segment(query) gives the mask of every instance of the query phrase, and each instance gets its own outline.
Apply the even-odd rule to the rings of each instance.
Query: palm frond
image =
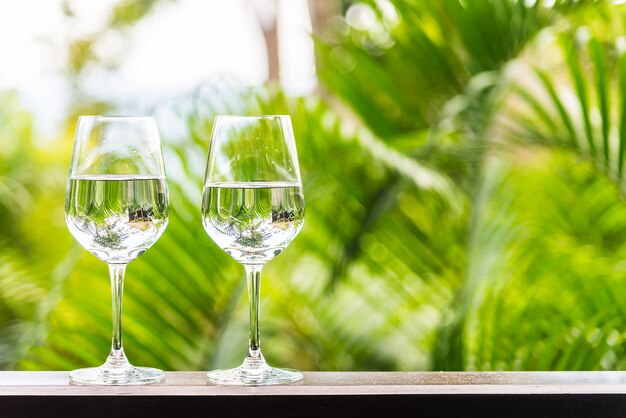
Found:
[[[461,318],[466,321],[461,348],[464,358],[463,368],[483,370],[588,370],[620,368],[623,364],[615,354],[620,352],[623,309],[619,301],[624,288],[612,271],[623,262],[624,247],[622,237],[626,230],[626,212],[620,199],[608,179],[596,176],[590,166],[572,165],[564,157],[544,154],[540,163],[519,162],[513,166],[500,167],[506,174],[500,181],[497,194],[489,194],[488,203],[491,208],[501,208],[509,221],[502,226],[489,210],[482,215],[483,228],[505,227],[507,241],[498,240],[498,235],[481,233],[493,250],[489,251],[484,247],[472,260],[485,260],[490,268],[479,275],[481,287],[471,290],[466,313]],[[545,177],[550,175],[551,181],[546,184]]]
[[[386,11],[375,1],[357,4],[356,8],[368,8],[377,16],[376,23],[365,28],[359,25],[357,12],[356,22],[349,19],[335,32],[318,41],[318,72],[321,80],[326,87],[340,96],[375,134],[385,139],[425,128],[439,122],[442,105],[455,96],[463,93],[467,82],[472,76],[482,72],[499,70],[507,62],[518,55],[529,41],[542,29],[550,25],[556,16],[579,6],[576,1],[558,1],[549,8],[541,1],[531,3],[511,0],[496,2],[464,2],[457,0],[448,0],[441,2],[417,1],[388,1],[385,6],[393,8],[393,13]]]
[[[559,48],[564,65],[567,70],[567,78],[558,72],[553,72],[534,66],[535,80],[528,80],[517,82],[514,88],[516,97],[507,99],[509,104],[503,115],[509,114],[509,120],[515,126],[517,120],[518,131],[522,133],[518,140],[524,140],[526,124],[519,124],[522,116],[536,121],[535,132],[527,138],[535,137],[533,141],[567,147],[578,153],[581,157],[589,159],[603,172],[613,179],[621,188],[623,167],[624,138],[621,104],[624,100],[620,86],[624,63],[623,54],[615,45],[602,43],[582,28],[574,38],[563,34],[557,36]]]

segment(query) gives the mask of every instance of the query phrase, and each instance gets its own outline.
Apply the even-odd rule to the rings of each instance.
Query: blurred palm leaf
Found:
[[[623,48],[615,44],[604,44],[582,27],[574,38],[561,33],[554,38],[562,55],[566,74],[556,73],[531,63],[535,78],[515,85],[516,96],[507,99],[507,103],[518,101],[519,105],[510,104],[502,116],[507,134],[518,139],[567,148],[579,153],[581,157],[591,160],[596,167],[611,178],[621,187],[624,168],[624,156],[626,152],[626,116],[624,104],[626,100],[626,56]]]
[[[441,368],[574,370],[615,368],[624,366],[619,359],[623,312],[618,301],[623,290],[615,274],[622,262],[625,213],[623,203],[610,182],[622,189],[623,144],[621,140],[624,90],[620,88],[623,52],[598,40],[583,29],[574,37],[564,33],[552,37],[556,44],[543,45],[542,54],[551,47],[562,54],[562,59],[546,70],[529,58],[515,65],[510,73],[512,89],[503,89],[505,99],[499,106],[498,113],[486,134],[495,139],[496,150],[509,139],[519,145],[496,158],[502,161],[518,161],[514,166],[490,171],[489,178],[501,179],[495,193],[487,193],[488,208],[482,209],[473,229],[485,240],[470,259],[470,273],[459,296],[454,325],[442,334],[442,344],[453,352],[439,353],[438,363]],[[533,149],[519,147],[529,143],[569,150],[555,151],[558,160],[542,157]],[[471,266],[486,262],[488,268],[475,276]],[[534,78],[524,77],[526,65],[534,68]],[[539,170],[531,161],[538,158],[546,165]],[[580,162],[574,166],[562,161],[572,158]],[[585,161],[605,177],[594,175]],[[495,226],[500,234],[492,233]]]
[[[476,224],[482,241],[476,244],[474,254],[470,259],[474,267],[463,287],[464,295],[461,299],[464,326],[455,328],[462,331],[459,351],[451,354],[461,356],[464,369],[493,370],[584,370],[621,368],[624,364],[620,355],[623,350],[622,329],[624,325],[624,310],[620,301],[625,290],[621,277],[625,247],[623,237],[626,232],[626,213],[621,200],[608,180],[597,176],[588,164],[571,165],[567,160],[568,155],[562,152],[557,154],[535,153],[533,159],[526,159],[511,165],[509,156],[496,162],[488,173],[496,193],[488,193]],[[448,355],[438,360],[445,366],[455,356]]]
[[[318,73],[323,84],[354,110],[375,133],[385,139],[428,127],[438,122],[443,105],[453,97],[462,93],[469,79],[480,72],[498,70],[511,59],[515,58],[536,33],[547,26],[561,12],[580,7],[578,1],[562,0],[547,6],[543,1],[529,2],[511,0],[466,2],[455,0],[436,2],[414,0],[409,2],[401,1],[356,3],[348,13],[348,18],[336,27],[331,27],[318,44]]]
[[[540,2],[531,3],[518,1],[494,2],[464,2],[450,0],[435,4],[426,1],[380,3],[376,2],[357,3],[350,8],[343,24],[317,43],[320,78],[328,88],[339,95],[375,133],[392,145],[409,153],[413,160],[437,166],[456,180],[471,197],[480,181],[481,162],[484,149],[481,132],[489,119],[493,102],[491,94],[502,78],[499,71],[504,64],[516,56],[538,31],[550,24],[559,13],[575,8],[577,2],[561,1],[548,6]],[[371,219],[379,216],[380,199],[394,201],[389,193],[403,189],[392,179],[372,195],[367,213],[362,219],[361,233],[366,233]],[[431,134],[441,129],[448,130],[447,123],[461,125],[450,127],[458,131],[456,140],[452,135]],[[349,248],[353,248],[362,238],[356,234]],[[351,254],[342,261],[343,266],[355,257]],[[338,266],[336,276],[340,277],[344,267]]]
[[[578,6],[575,2],[559,2],[548,8],[541,2],[463,2],[452,0],[434,4],[430,2],[391,2],[394,11],[379,3],[357,4],[333,38],[318,43],[319,74],[326,87],[335,92],[379,135],[391,144],[408,152],[415,160],[434,162],[464,185],[472,215],[463,215],[468,227],[456,235],[456,245],[439,249],[414,230],[412,244],[429,248],[429,255],[417,254],[418,261],[427,258],[431,273],[434,265],[449,263],[448,253],[453,252],[461,262],[453,268],[452,280],[433,274],[445,289],[448,298],[439,301],[450,309],[440,309],[434,332],[430,333],[434,366],[443,369],[461,369],[467,366],[464,356],[466,323],[476,305],[475,296],[480,294],[486,272],[494,268],[495,260],[484,257],[483,251],[490,253],[489,246],[505,245],[513,237],[505,219],[494,225],[484,225],[479,216],[494,190],[484,172],[483,154],[488,145],[484,143],[484,131],[489,126],[492,115],[499,113],[492,92],[499,92],[504,78],[500,69],[523,50],[539,31],[549,25],[558,16]],[[384,186],[388,208],[385,214],[378,213],[376,200],[368,202],[369,215],[363,218],[360,234],[353,238],[353,242],[361,242],[370,231],[371,219],[387,219],[395,203],[394,195],[403,189],[392,181]],[[360,21],[368,18],[368,13],[376,16],[376,24],[365,25]],[[430,128],[430,133],[415,135],[416,131]],[[410,265],[410,272],[419,272],[418,266]],[[344,262],[359,260],[356,256],[349,256]],[[393,252],[402,251],[385,243]],[[428,211],[429,218],[437,217]]]

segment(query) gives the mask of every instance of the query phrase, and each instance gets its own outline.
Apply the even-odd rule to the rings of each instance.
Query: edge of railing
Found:
[[[303,381],[291,385],[256,387],[219,386],[206,383],[206,372],[167,372],[165,381],[158,384],[134,386],[87,386],[70,384],[67,372],[0,372],[0,417],[31,417],[52,415],[105,417],[182,416],[274,417],[287,416],[369,416],[504,417],[557,417],[626,416],[626,372],[305,372]]]

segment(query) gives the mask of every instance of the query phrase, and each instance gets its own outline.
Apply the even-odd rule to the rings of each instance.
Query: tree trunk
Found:
[[[323,37],[324,31],[328,20],[332,17],[341,15],[341,0],[308,0],[308,5],[313,34],[318,37]]]
[[[256,14],[262,30],[266,46],[266,50],[268,62],[268,80],[271,82],[280,82],[280,61],[279,50],[278,27],[278,0],[256,0],[254,3]]]

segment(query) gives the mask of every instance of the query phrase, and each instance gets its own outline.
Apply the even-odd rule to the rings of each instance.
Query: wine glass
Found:
[[[203,193],[202,210],[203,225],[207,233],[216,244],[246,268],[250,314],[249,346],[247,355],[240,366],[233,369],[208,372],[208,382],[230,385],[267,385],[293,382],[302,379],[302,374],[294,370],[272,368],[266,362],[261,352],[259,326],[259,303],[261,272],[263,266],[281,252],[292,241],[302,228],[305,208],[298,162],[290,117],[285,115],[248,117],[240,116],[218,116],[215,121],[211,138]]]
[[[167,227],[169,211],[168,193],[159,136],[156,124],[153,117],[130,117],[80,116],[74,141],[65,204],[66,223],[71,233],[80,244],[109,266],[112,292],[112,348],[103,366],[75,370],[69,373],[72,382],[84,384],[124,385],[154,383],[165,378],[162,370],[132,366],[126,358],[122,344],[122,326],[121,317],[124,274],[127,264],[141,255],[157,241]]]

